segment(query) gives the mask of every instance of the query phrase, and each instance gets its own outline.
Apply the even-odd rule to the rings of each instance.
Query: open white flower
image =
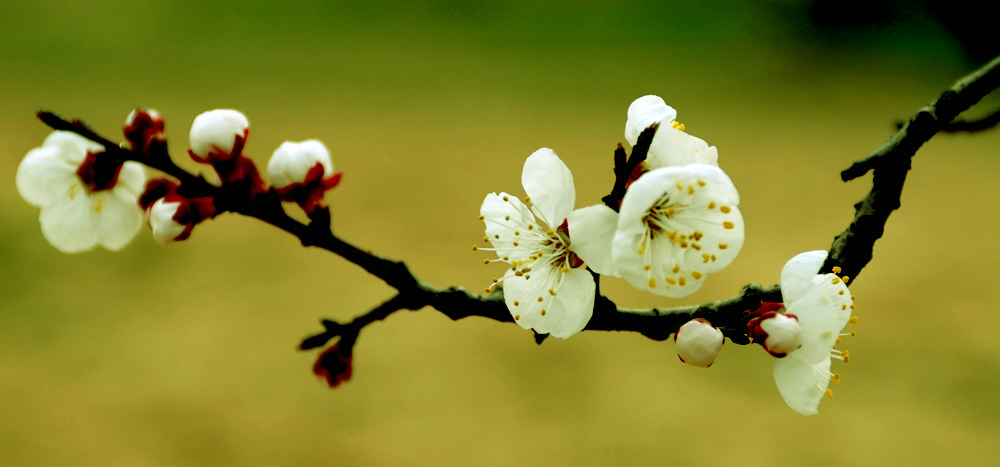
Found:
[[[16,174],[16,185],[21,196],[29,203],[41,208],[40,219],[43,235],[56,248],[69,254],[93,249],[97,245],[113,251],[121,249],[134,237],[141,227],[143,214],[137,200],[145,181],[145,174],[141,165],[132,161],[121,164],[107,163],[97,157],[105,148],[72,132],[56,131],[48,136],[41,147],[31,150],[22,161]]]
[[[565,339],[583,329],[592,317],[595,294],[595,281],[585,265],[600,273],[611,272],[611,259],[606,247],[613,233],[615,212],[603,205],[592,206],[574,211],[575,193],[572,174],[551,148],[542,148],[528,157],[523,167],[522,182],[531,208],[516,197],[503,192],[488,194],[482,204],[480,218],[486,224],[486,238],[494,247],[481,249],[497,252],[498,259],[485,262],[501,261],[512,265],[502,279],[505,302],[515,321],[523,328]]]
[[[833,273],[818,274],[827,255],[826,251],[813,251],[798,255],[786,264],[781,274],[781,287],[786,312],[797,317],[801,330],[801,347],[791,351],[783,358],[776,359],[774,367],[774,377],[779,391],[789,407],[805,416],[818,413],[818,405],[824,395],[832,394],[828,387],[831,380],[837,381],[840,377],[830,371],[832,358],[848,362],[849,356],[846,351],[835,350],[843,329],[849,322],[857,322],[851,315],[854,307],[852,298],[844,279]]]
[[[703,140],[685,132],[684,125],[676,121],[677,112],[658,96],[648,95],[637,99],[629,106],[625,134],[626,140],[633,146],[637,143],[639,135],[654,122],[660,124],[648,151],[646,162],[650,168],[677,166],[696,163],[718,166],[718,152],[714,146],[710,146]]]
[[[631,184],[623,200],[612,245],[612,254],[616,272],[633,286],[656,294],[671,297],[684,297],[700,289],[706,275],[726,268],[736,257],[744,244],[744,223],[738,207],[739,195],[728,176],[718,167],[701,164],[690,164],[685,166],[660,168],[650,171]]]

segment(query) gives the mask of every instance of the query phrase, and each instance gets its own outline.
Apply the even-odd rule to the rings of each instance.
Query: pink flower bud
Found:
[[[785,357],[788,353],[797,349],[802,346],[802,329],[795,315],[769,311],[751,320],[748,324],[749,335],[754,341],[759,344],[774,357],[781,358]]]
[[[681,326],[675,335],[676,348],[681,361],[697,367],[710,367],[718,355],[723,345],[724,341],[722,332],[714,327],[707,321],[701,318],[695,318]]]
[[[241,113],[235,110],[219,109],[202,113],[195,118],[190,132],[191,156],[200,162],[209,162],[234,159],[240,155],[249,131],[249,124],[247,118]]]

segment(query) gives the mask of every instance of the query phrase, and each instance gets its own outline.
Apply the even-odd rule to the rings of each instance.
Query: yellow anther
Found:
[[[840,380],[840,374],[838,373],[835,373],[831,374],[831,381],[836,384],[839,384]]]
[[[843,305],[842,306],[842,310],[847,310],[847,305],[845,304]]]
[[[546,311],[547,310],[543,309],[540,311],[540,315],[544,317],[546,315]]]
[[[543,297],[539,296],[537,299],[538,302],[542,302],[543,301]]]
[[[826,394],[829,398],[833,398],[833,393],[832,389],[828,388],[826,390]]]
[[[507,196],[505,196],[501,199],[506,202],[510,200],[509,199]]]
[[[859,318],[857,316],[853,316],[849,319],[849,323],[854,324],[858,323],[859,322]]]
[[[477,218],[480,220],[484,220],[486,218],[482,215],[481,215]]]
[[[644,270],[648,271],[651,270],[651,264],[647,264],[644,266]]]
[[[526,280],[529,280],[530,278],[530,274],[527,274],[524,276]]]
[[[514,301],[513,304],[515,306],[519,306],[519,301]]]
[[[734,222],[726,221],[722,224],[725,229],[733,229],[735,226]]]
[[[728,248],[728,244],[724,243],[720,243],[718,246],[719,249],[724,250]]]
[[[484,259],[484,264],[488,265],[489,264],[491,263],[491,260],[487,259],[485,261]]]
[[[494,283],[498,283],[499,282],[499,278],[494,278],[492,282]]]
[[[685,125],[675,120],[671,122],[672,127],[679,130],[680,131],[684,131],[685,129]]]
[[[508,215],[506,216],[505,217],[505,221],[509,221],[510,220],[510,216]]]
[[[681,286],[685,286],[687,281],[685,276],[680,276],[678,279],[678,284]]]
[[[731,208],[729,206],[723,205],[721,206],[720,207],[720,211],[723,213],[729,213],[731,212]]]
[[[679,190],[683,190],[683,184],[681,182],[677,182],[676,185],[676,186]]]
[[[664,279],[668,284],[672,285],[676,285],[677,281],[673,278],[668,277]]]
[[[489,288],[486,288],[484,289],[485,293],[490,293],[493,291]]]
[[[686,241],[682,241],[679,246],[682,248],[687,248],[689,245]]]
[[[520,319],[520,315],[518,314],[519,315],[514,315],[515,322],[516,321]]]
[[[708,209],[714,209],[716,205],[717,204],[713,201],[710,201],[709,206],[708,204]]]
[[[638,248],[637,253],[641,255],[645,253],[646,249],[646,248],[645,244],[643,244]]]
[[[555,231],[552,229],[550,229],[546,231],[546,234],[551,236],[555,234]]]
[[[688,185],[687,188],[688,193],[689,195],[693,195],[695,193],[695,189],[692,185]]]
[[[570,269],[568,265],[563,265],[561,269],[561,270],[563,273],[567,273],[571,270]]]
[[[555,289],[549,289],[548,292],[550,295],[555,296],[556,294],[557,293],[553,290]]]
[[[655,278],[649,278],[649,279],[648,283],[650,288],[655,288],[657,284]]]
[[[845,294],[844,290],[839,290],[838,293],[839,295],[843,295]]]
[[[836,277],[832,278],[832,283],[835,284],[839,284],[841,280],[839,279],[841,278],[834,276]]]
[[[670,206],[663,210],[664,215],[671,216],[675,213],[675,210],[673,206]]]
[[[700,179],[698,179],[697,182],[698,185],[703,187],[706,186],[706,182],[704,180]]]
[[[489,241],[488,237],[486,236],[484,236],[483,239],[484,242],[488,243]]]
[[[854,308],[855,310],[855,306],[856,305],[852,304],[848,307],[853,310]]]
[[[525,203],[529,203],[530,202],[530,198],[529,196],[525,196],[524,201]]]
[[[533,230],[534,226],[533,224],[529,224],[528,226],[528,230]]]
[[[680,272],[680,267],[679,265],[675,265],[672,270],[673,273],[676,274]]]
[[[499,239],[500,235],[499,237],[499,234],[495,234],[494,237],[495,239]]]
[[[698,251],[702,250],[701,249],[701,246],[699,244],[693,243],[692,246],[692,248]]]
[[[840,345],[842,343],[842,339],[841,338],[837,338],[835,345]]]
[[[504,262],[509,261],[509,257],[508,256],[504,256],[503,259]]]
[[[842,271],[841,267],[837,266],[832,267],[832,271],[834,274],[838,274]]]
[[[852,294],[851,297],[852,302],[854,300],[856,300],[856,296]]]
[[[852,337],[856,337],[857,334],[855,330],[854,332],[853,329],[850,333],[851,338]]]
[[[842,281],[843,280],[845,284],[850,280],[850,277],[845,275],[845,276],[842,277]]]
[[[473,252],[478,250],[478,246],[474,244],[472,247]]]
[[[515,236],[519,236],[520,234],[520,232],[519,231],[515,231],[514,234]]]
[[[713,261],[713,262],[717,260],[717,259],[716,255],[712,254],[710,257],[711,261]]]
[[[706,264],[710,261],[711,257],[711,255],[707,254],[702,254],[703,259],[703,263],[707,263]]]
[[[519,246],[519,243],[515,241],[514,243],[513,241],[513,246],[515,247]]]
[[[702,278],[702,274],[698,271],[693,271],[692,270],[691,275],[694,279],[699,280]]]

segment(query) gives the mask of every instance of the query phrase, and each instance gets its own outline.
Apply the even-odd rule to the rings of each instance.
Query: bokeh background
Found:
[[[870,186],[870,176],[844,185],[838,172],[881,145],[904,119],[986,59],[995,44],[967,38],[978,16],[951,18],[922,3],[904,2],[614,2],[592,7],[570,1],[508,2],[2,1],[0,7],[0,141],[0,328],[0,465],[97,464],[569,465],[606,464],[742,465],[993,464],[1000,456],[1000,272],[996,243],[1000,134],[938,135],[916,155],[902,203],[856,284],[860,336],[846,342],[853,362],[836,366],[844,379],[812,418],[787,409],[773,385],[770,357],[760,348],[728,345],[709,371],[680,364],[671,342],[654,342],[635,334],[590,332],[538,346],[520,327],[475,318],[453,322],[432,310],[398,314],[365,330],[356,348],[354,379],[332,391],[309,373],[315,353],[294,350],[322,316],[345,321],[388,299],[392,290],[336,256],[301,247],[295,238],[252,220],[228,214],[197,228],[191,240],[161,249],[145,231],[120,253],[61,254],[44,242],[34,209],[17,197],[15,167],[50,131],[33,116],[41,108],[82,119],[113,138],[130,110],[142,105],[163,113],[174,155],[184,160],[190,121],[208,108],[237,108],[252,120],[247,152],[261,165],[283,140],[324,139],[344,180],[329,197],[339,236],[380,254],[404,260],[429,283],[480,288],[502,272],[469,247],[483,236],[477,210],[487,191],[520,192],[522,160],[539,147],[553,147],[574,172],[579,206],[596,203],[611,186],[611,153],[622,137],[628,103],[645,93],[663,95],[692,133],[719,147],[720,161],[740,190],[748,240],[740,258],[692,297],[673,301],[635,292],[618,280],[604,280],[605,293],[626,307],[687,305],[732,296],[747,282],[774,284],[785,261],[803,251],[828,248]],[[969,114],[982,114],[1000,104],[995,96]]]

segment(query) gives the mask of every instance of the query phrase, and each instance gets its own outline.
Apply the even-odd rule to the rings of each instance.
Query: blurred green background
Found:
[[[898,211],[856,285],[859,336],[847,342],[853,362],[836,366],[843,379],[815,417],[803,417],[786,408],[773,384],[770,358],[761,348],[727,345],[710,371],[679,363],[672,342],[654,342],[635,334],[590,332],[538,346],[520,327],[474,318],[454,323],[433,310],[399,314],[366,329],[356,348],[354,380],[331,392],[309,372],[315,353],[294,350],[300,338],[318,330],[317,318],[350,319],[390,297],[391,290],[353,265],[252,220],[228,214],[197,228],[191,240],[161,249],[144,230],[125,251],[63,255],[44,242],[34,209],[19,198],[12,180],[21,157],[49,134],[33,113],[44,108],[83,120],[115,139],[127,114],[140,105],[163,113],[174,155],[184,160],[190,121],[213,107],[242,109],[253,124],[246,151],[261,165],[283,140],[323,139],[331,149],[344,181],[329,197],[337,233],[364,248],[405,261],[426,282],[479,289],[502,272],[469,247],[483,236],[477,210],[487,191],[519,192],[522,160],[540,146],[553,147],[574,172],[579,206],[596,203],[611,187],[611,152],[622,137],[628,104],[643,94],[658,94],[677,109],[689,131],[719,148],[721,164],[740,189],[748,239],[742,255],[694,296],[674,301],[633,291],[620,280],[604,280],[605,292],[624,306],[675,306],[731,297],[747,282],[774,284],[785,261],[804,250],[825,249],[852,218],[853,206],[870,188],[870,176],[844,185],[838,171],[882,145],[894,127],[982,60],[921,6],[895,1],[872,14],[861,8],[832,14],[800,2],[611,2],[592,8],[573,2],[339,2],[3,1],[0,7],[0,170],[7,176],[0,203],[0,464],[333,464],[337,465],[600,464],[752,465],[991,464],[1000,458],[1000,313],[1000,256],[995,250],[999,133],[937,136],[918,153]]]

